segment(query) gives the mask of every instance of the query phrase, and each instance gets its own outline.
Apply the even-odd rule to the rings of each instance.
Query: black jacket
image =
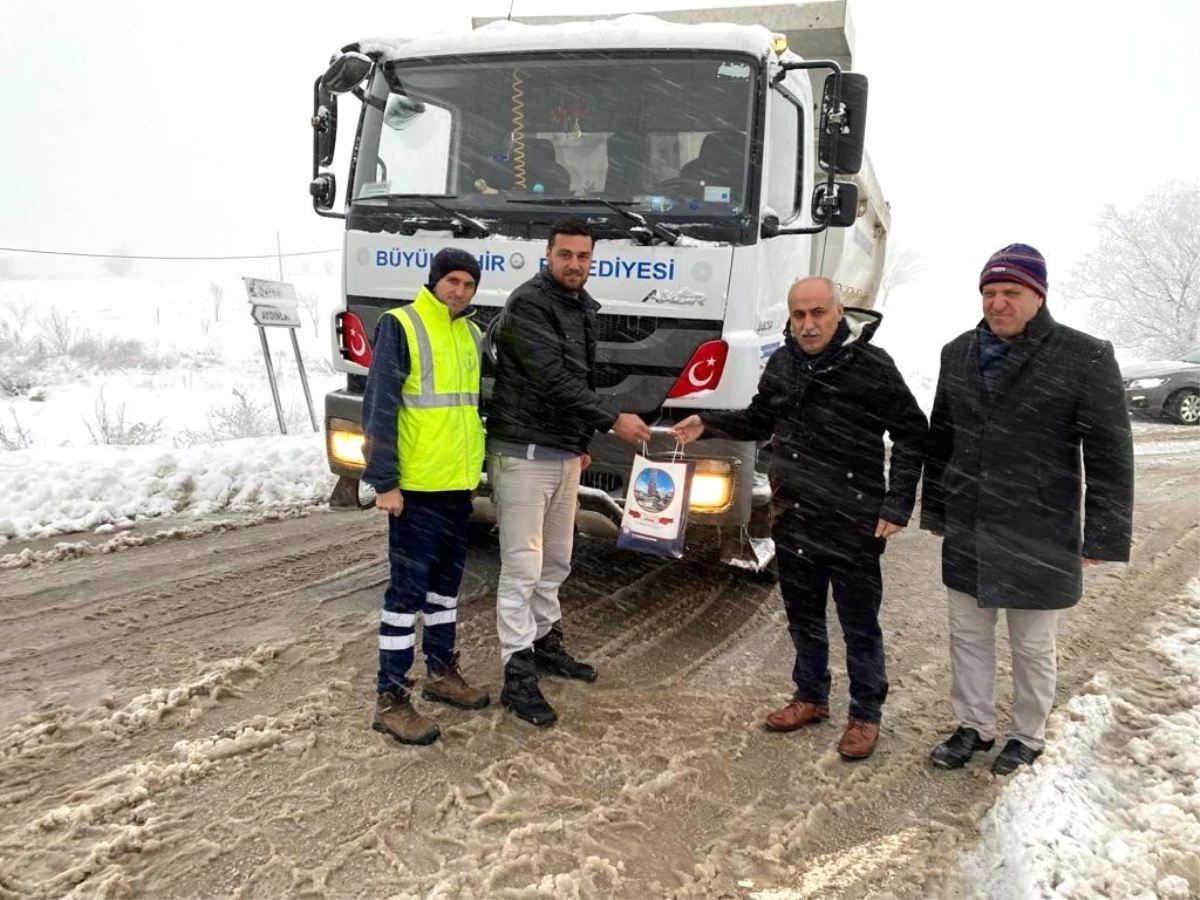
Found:
[[[847,308],[841,346],[833,344],[817,357],[806,356],[787,329],[784,346],[769,357],[755,397],[746,411],[702,414],[707,434],[743,440],[773,440],[770,475],[774,491],[775,541],[786,551],[858,561],[883,553],[887,541],[873,537],[880,517],[903,527],[913,511],[928,423],[888,353],[869,343],[882,317],[873,311]],[[890,433],[893,443],[889,477],[885,483],[883,433]]]
[[[600,306],[583,290],[577,298],[569,295],[544,270],[516,288],[509,297],[495,332],[496,357],[493,396],[487,408],[487,430],[490,437],[512,443],[535,444],[584,454],[594,431],[609,431],[617,416],[615,401],[600,397],[595,390],[594,371],[596,355],[596,311]]]
[[[921,527],[944,534],[942,565],[945,585],[976,597],[983,608],[1060,609],[1076,605],[1082,590],[1081,558],[1123,561],[1130,557],[1134,476],[1131,430],[1118,366],[1109,343],[1056,323],[1044,306],[1022,336],[1010,340],[992,389],[986,387],[980,373],[980,330],[966,332],[944,347],[932,419],[922,499]],[[1086,481],[1086,507],[1080,508]]]

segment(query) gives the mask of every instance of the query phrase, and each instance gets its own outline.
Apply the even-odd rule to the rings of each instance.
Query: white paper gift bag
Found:
[[[626,492],[625,509],[618,539],[618,547],[677,559],[683,555],[691,485],[695,464],[678,453],[664,456],[649,456],[643,452],[635,457]]]

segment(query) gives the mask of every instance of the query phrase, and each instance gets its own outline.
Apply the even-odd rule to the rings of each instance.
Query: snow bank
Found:
[[[1141,671],[1123,670],[1116,676],[1099,673],[1084,692],[1052,717],[1051,728],[1059,732],[1034,768],[1016,776],[981,824],[981,844],[963,863],[970,896],[994,898],[1067,898],[1104,896],[1186,898],[1200,896],[1200,582],[1195,582],[1182,602],[1182,626],[1155,641]]]
[[[245,439],[183,449],[101,446],[25,450],[0,455],[0,545],[12,538],[30,539],[90,530],[102,532],[132,527],[138,520],[179,513],[198,518],[220,511],[257,511],[295,508],[326,502],[335,480],[326,463],[323,435],[317,434]]]

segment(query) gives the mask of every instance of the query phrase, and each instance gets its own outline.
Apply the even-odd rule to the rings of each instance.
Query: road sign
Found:
[[[251,308],[251,316],[260,327],[278,327],[297,328],[301,325],[298,310],[294,308],[256,303]]]
[[[252,318],[259,327],[278,327],[297,328],[301,325],[294,284],[244,277]]]
[[[286,435],[286,426],[274,368],[272,364],[265,329],[269,327],[282,327],[288,330],[314,432],[319,429],[303,362],[295,331],[301,325],[294,284],[244,277],[248,300],[251,306],[251,315],[259,330],[262,349],[281,433]]]
[[[242,277],[247,289],[248,300],[251,304],[262,303],[269,305],[289,305],[294,306],[296,302],[296,294],[294,284],[247,277]]]

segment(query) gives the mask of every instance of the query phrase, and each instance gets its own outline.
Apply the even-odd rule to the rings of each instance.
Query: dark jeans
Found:
[[[409,688],[408,673],[414,661],[415,623],[418,612],[423,618],[422,648],[429,672],[442,672],[454,662],[458,595],[464,572],[468,546],[468,521],[472,506],[468,491],[426,492],[405,491],[403,512],[399,517],[389,515],[389,543],[390,583],[386,589],[379,633],[380,656],[378,692]]]
[[[829,654],[826,608],[830,585],[846,645],[847,666],[850,683],[849,717],[868,722],[879,722],[888,690],[882,634],[878,620],[882,591],[879,557],[870,557],[852,562],[836,558],[815,559],[781,548],[778,553],[781,592],[796,653],[793,676],[796,687],[794,699],[821,704],[828,703],[831,681],[828,663]]]

